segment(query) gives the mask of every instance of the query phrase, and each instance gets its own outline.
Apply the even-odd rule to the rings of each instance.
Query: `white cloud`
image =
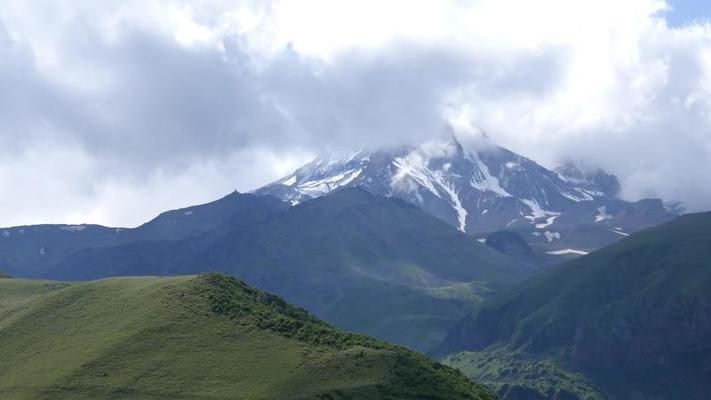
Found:
[[[237,151],[224,158],[194,163],[184,170],[178,171],[157,169],[147,172],[145,176],[127,176],[118,172],[107,176],[101,173],[100,160],[79,148],[53,145],[49,146],[39,145],[25,152],[4,158],[0,166],[0,187],[4,189],[0,201],[2,220],[4,226],[57,222],[79,224],[89,222],[98,222],[111,226],[130,227],[137,226],[164,211],[213,201],[236,189],[244,191],[257,187],[267,180],[275,180],[287,174],[310,159],[309,153],[279,154],[267,149],[251,148],[246,151]]]
[[[437,136],[447,116],[472,120],[500,143],[550,166],[568,157],[598,164],[620,176],[626,198],[653,196],[682,201],[692,209],[709,209],[711,190],[703,184],[711,168],[711,26],[699,23],[671,29],[665,22],[666,3],[657,0],[599,1],[544,0],[358,1],[309,0],[241,1],[215,0],[173,1],[6,1],[0,6],[0,154],[0,188],[33,182],[14,199],[9,195],[0,205],[7,211],[0,224],[46,221],[77,222],[81,219],[131,226],[160,210],[209,200],[234,188],[251,189],[286,172],[274,162],[288,157],[290,166],[314,153],[347,147],[377,146]]]

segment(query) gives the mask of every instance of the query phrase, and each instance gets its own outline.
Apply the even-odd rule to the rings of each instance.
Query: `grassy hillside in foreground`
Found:
[[[467,380],[462,374],[411,351],[363,336],[342,332],[318,320],[302,309],[288,305],[281,298],[258,291],[237,280],[214,274],[195,277],[143,278],[122,278],[74,284],[2,279],[0,287],[0,399],[307,399],[496,399],[488,390]]]
[[[465,350],[477,351],[503,348],[510,352],[530,355],[536,359],[546,358],[574,371],[580,371],[618,400],[653,399],[708,400],[711,378],[711,212],[683,216],[670,223],[634,234],[618,243],[568,263],[559,268],[535,278],[502,297],[483,306],[475,315],[462,321],[450,333],[441,351],[449,353]]]
[[[6,277],[0,277],[0,329],[9,324],[18,313],[22,306],[36,299],[54,291],[68,287],[71,284],[63,282],[14,279]]]

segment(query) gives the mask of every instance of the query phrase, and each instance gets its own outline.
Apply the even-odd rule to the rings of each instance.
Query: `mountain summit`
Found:
[[[403,199],[465,232],[484,236],[488,233],[503,230],[517,231],[541,251],[554,256],[583,254],[641,229],[668,221],[677,214],[666,209],[660,200],[643,200],[634,204],[616,198],[621,186],[615,177],[599,170],[589,173],[569,163],[554,172],[527,158],[495,144],[485,136],[474,146],[469,146],[453,134],[445,138],[390,150],[361,151],[342,158],[325,157],[316,159],[287,176],[256,191],[257,194],[269,194],[294,204],[325,195],[339,188],[357,186],[376,194]]]

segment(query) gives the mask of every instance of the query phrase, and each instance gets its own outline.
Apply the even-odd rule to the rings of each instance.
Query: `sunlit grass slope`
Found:
[[[235,279],[211,274],[195,277],[143,278],[122,278],[75,284],[0,279],[0,399],[275,399],[319,398],[328,399],[495,399],[488,390],[467,380],[458,372],[411,351],[363,336],[342,332],[316,319],[302,309],[288,305],[281,298],[258,291]]]

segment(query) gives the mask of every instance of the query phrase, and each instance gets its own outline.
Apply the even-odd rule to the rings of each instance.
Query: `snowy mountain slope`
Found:
[[[295,204],[324,195],[339,188],[357,186],[374,193],[399,198],[417,205],[429,213],[470,234],[484,236],[488,233],[503,230],[515,230],[544,252],[577,246],[583,251],[590,251],[615,241],[627,234],[670,220],[677,213],[666,210],[661,201],[646,200],[639,203],[629,203],[616,198],[621,186],[616,178],[599,170],[587,173],[569,164],[556,171],[550,170],[527,158],[492,143],[487,139],[475,146],[466,146],[452,134],[445,139],[391,150],[355,153],[343,158],[320,158],[298,169],[294,173],[256,191],[257,194],[269,194]]]

